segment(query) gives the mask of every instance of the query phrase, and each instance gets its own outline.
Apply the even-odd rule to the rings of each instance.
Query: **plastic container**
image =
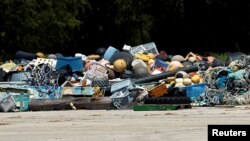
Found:
[[[81,60],[86,60],[87,59],[86,55],[80,53],[76,53],[75,56],[76,57],[81,57],[83,59]]]
[[[57,60],[56,66],[56,70],[58,70],[63,67],[67,65],[69,65],[72,69],[72,71],[82,71],[83,69],[83,64],[82,57],[58,57]]]
[[[127,89],[135,87],[134,86],[134,85],[131,80],[127,79],[128,80],[121,81],[116,83],[111,86],[111,93],[116,93],[114,92],[121,91],[123,89],[127,90]]]
[[[168,68],[169,66],[167,63],[159,59],[155,59],[155,66],[160,67]]]
[[[133,56],[138,53],[144,53],[146,49],[145,48],[143,45],[139,45],[139,46],[132,47],[130,50],[130,54],[134,55]]]
[[[12,72],[11,79],[12,82],[25,81],[29,81],[29,78],[31,74],[29,73],[31,72],[14,72],[13,74]]]
[[[92,87],[82,87],[76,86],[78,87],[63,87],[62,93],[62,97],[65,96],[69,95],[78,96],[82,95],[87,96],[92,96],[95,92],[94,88]]]
[[[94,87],[82,87],[82,94],[86,96],[94,96],[92,95],[96,92],[95,91]]]
[[[200,83],[202,84],[197,84],[185,87],[184,88],[186,91],[186,95],[192,99],[199,97],[201,94],[205,93],[206,87],[206,83]]]
[[[128,79],[129,80],[126,80],[119,82],[116,83],[111,86],[111,93],[113,93],[110,97],[115,107],[119,109],[129,105],[133,100],[133,95],[131,90],[136,87],[135,86],[133,82],[132,84],[132,81]]]
[[[16,105],[15,106],[15,102],[13,98],[10,94],[2,94],[4,95],[0,96],[0,111],[5,112],[12,111],[10,110],[15,109]]]
[[[86,72],[89,74],[93,74],[94,76],[94,78],[104,78],[105,77],[107,73],[107,69],[105,67],[98,63],[95,63],[91,64],[88,71]]]
[[[134,55],[137,53],[152,53],[158,55],[159,53],[156,46],[154,42],[150,42],[152,43],[148,43],[137,46],[131,48],[130,52],[133,56]]]
[[[118,53],[120,51],[115,48],[111,46],[106,50],[106,51],[103,57],[105,59],[109,61],[110,61],[114,54]]]
[[[19,94],[12,94],[13,97],[15,101],[16,105],[16,107],[19,107],[19,110],[22,111],[27,111],[29,107],[30,97],[30,95],[29,94],[21,93]]]
[[[147,68],[147,67],[146,63],[142,60],[140,59],[136,59],[134,60],[133,60],[132,64],[131,64],[133,68],[133,69],[140,68],[140,67]]]
[[[126,52],[130,52],[131,48],[132,47],[128,45],[124,45],[123,47],[123,51]]]
[[[98,87],[96,86],[101,87],[108,87],[109,85],[109,80],[105,78],[97,78],[93,80],[91,86],[94,87]]]
[[[143,44],[143,45],[146,50],[145,52],[148,53],[152,53],[158,55],[159,53],[156,46],[154,42],[150,42],[152,43]]]
[[[131,93],[128,92],[128,90],[124,92],[120,91],[119,91],[110,96],[111,99],[115,107],[117,107],[119,109],[125,106],[127,106],[133,101],[133,97],[132,97]]]

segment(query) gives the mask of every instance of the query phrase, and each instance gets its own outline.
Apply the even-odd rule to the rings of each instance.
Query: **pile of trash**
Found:
[[[203,56],[191,52],[185,56],[179,55],[170,55],[163,51],[158,51],[154,42],[132,47],[125,44],[121,51],[111,46],[107,48],[98,48],[94,54],[88,55],[77,53],[73,56],[64,56],[60,53],[50,54],[46,56],[41,52],[34,54],[21,51],[17,51],[12,61],[6,62],[0,65],[0,111],[6,112],[16,110],[23,111],[32,110],[29,107],[31,100],[49,100],[62,99],[66,97],[101,98],[106,97],[110,98],[112,106],[117,109],[122,109],[130,107],[135,104],[189,104],[203,106],[211,106],[221,104],[250,104],[250,56],[239,52],[229,54],[226,63],[212,56]]]
[[[250,58],[249,54],[248,56],[244,54],[239,53],[235,53],[230,55],[226,61],[226,66],[222,67],[216,67],[207,69],[205,72],[201,72],[200,74],[204,79],[207,85],[207,88],[205,93],[199,96],[196,100],[196,102],[201,104],[202,105],[215,105],[219,104],[236,105],[249,104],[250,102],[250,67]]]

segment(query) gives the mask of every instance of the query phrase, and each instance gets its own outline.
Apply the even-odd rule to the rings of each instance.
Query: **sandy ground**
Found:
[[[191,109],[187,109],[171,111],[146,111],[136,112],[132,110],[114,110],[110,111],[102,110],[86,110],[64,111],[29,112],[15,113],[0,113],[0,140],[3,141],[167,141],[207,141],[207,124],[250,124],[250,105],[242,106],[231,108],[205,107],[194,107]]]

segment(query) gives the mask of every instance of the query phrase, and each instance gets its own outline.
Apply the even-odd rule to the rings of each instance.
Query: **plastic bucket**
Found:
[[[139,59],[135,59],[132,63],[133,70],[134,69],[136,69],[141,67],[146,68],[147,66],[145,62],[143,60]]]
[[[106,51],[103,57],[105,59],[109,61],[110,61],[114,54],[118,53],[120,51],[115,48],[110,46]]]

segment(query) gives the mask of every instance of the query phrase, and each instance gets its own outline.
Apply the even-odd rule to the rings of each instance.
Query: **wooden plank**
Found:
[[[29,111],[40,111],[59,110],[71,110],[75,108],[78,109],[96,110],[107,109],[105,110],[111,109],[111,99],[108,97],[96,97],[98,98],[90,97],[62,97],[64,98],[51,100],[47,99],[31,99],[29,105]]]

